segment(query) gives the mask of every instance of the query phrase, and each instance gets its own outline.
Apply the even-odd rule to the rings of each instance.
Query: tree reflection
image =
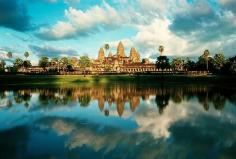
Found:
[[[164,110],[168,105],[169,104],[170,96],[166,90],[167,89],[162,88],[164,87],[162,85],[160,93],[156,94],[156,99],[155,99],[157,106],[159,110],[159,114],[163,114]]]
[[[90,95],[86,94],[87,95],[80,96],[79,95],[78,100],[80,104],[80,106],[85,107],[89,106],[90,101],[91,99]]]
[[[13,94],[15,103],[20,104],[24,103],[23,104],[27,109],[29,106],[29,102],[31,99],[32,94],[31,96],[31,90],[17,90],[19,91],[14,91]]]

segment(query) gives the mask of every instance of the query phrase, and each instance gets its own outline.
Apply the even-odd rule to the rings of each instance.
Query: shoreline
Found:
[[[36,85],[45,84],[64,84],[68,83],[72,84],[89,83],[112,83],[117,82],[126,83],[153,84],[163,83],[190,84],[203,84],[226,85],[231,85],[236,86],[236,76],[218,76],[214,75],[202,76],[178,75],[122,75],[86,75],[85,77],[82,75],[0,75],[0,85],[13,85],[38,84]]]

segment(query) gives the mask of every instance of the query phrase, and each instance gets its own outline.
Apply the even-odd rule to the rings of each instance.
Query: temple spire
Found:
[[[117,56],[120,57],[125,57],[125,49],[123,43],[120,41],[117,48]]]
[[[98,60],[104,60],[105,56],[104,49],[102,48],[100,48],[98,55]]]

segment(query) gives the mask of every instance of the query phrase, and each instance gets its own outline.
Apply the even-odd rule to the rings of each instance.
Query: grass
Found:
[[[216,84],[231,85],[235,86],[236,76],[198,76],[176,75],[163,75],[165,76],[157,75],[141,75],[137,76],[121,75],[113,75],[87,76],[85,77],[81,75],[0,75],[0,85],[14,85],[37,84],[58,84],[71,83],[75,84],[84,83],[111,83],[118,82],[131,83],[152,84],[156,84],[161,82],[168,83],[177,83],[202,84]]]

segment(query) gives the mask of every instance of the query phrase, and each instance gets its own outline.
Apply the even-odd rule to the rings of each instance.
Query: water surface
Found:
[[[49,86],[41,87],[31,86],[25,88],[13,87],[0,87],[0,158],[6,159],[10,158],[21,159],[37,159],[42,158],[49,159],[60,158],[62,159],[67,158],[76,159],[80,158],[131,159],[151,159],[155,158],[166,159],[207,159],[236,159],[236,91],[232,88],[221,88],[213,86],[175,85],[155,85],[119,84],[95,85]]]

